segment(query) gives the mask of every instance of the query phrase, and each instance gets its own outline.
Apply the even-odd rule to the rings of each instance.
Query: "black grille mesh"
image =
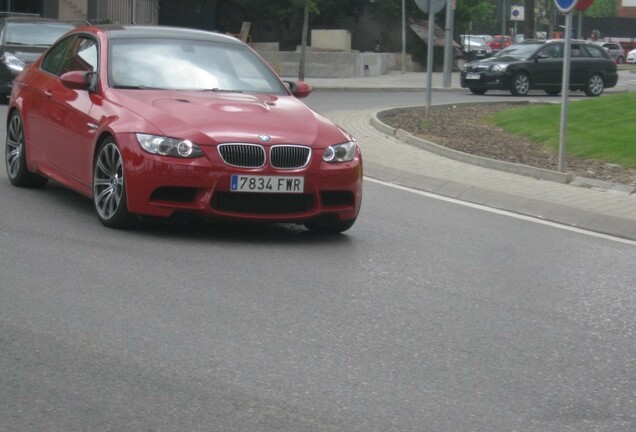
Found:
[[[262,167],[265,163],[265,152],[263,147],[259,145],[241,144],[223,144],[218,146],[218,151],[224,162],[230,165],[238,167],[253,168]]]
[[[270,162],[273,167],[283,169],[291,169],[304,167],[309,162],[310,154],[310,148],[306,147],[289,145],[279,145],[277,146],[273,146],[270,151]]]

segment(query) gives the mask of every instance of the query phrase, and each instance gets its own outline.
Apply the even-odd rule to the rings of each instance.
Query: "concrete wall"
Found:
[[[391,65],[395,65],[395,54],[387,53],[332,52],[319,52],[307,51],[306,56],[306,64],[305,77],[310,78],[341,78],[371,76],[377,76],[388,74]],[[300,52],[280,51],[259,51],[260,55],[265,59],[280,76],[287,77],[297,76],[300,62]]]
[[[320,50],[346,51],[345,52],[351,51],[351,32],[348,30],[311,30],[311,45],[313,49]]]
[[[58,13],[57,18],[61,20],[87,20],[88,4],[88,0],[59,0]]]

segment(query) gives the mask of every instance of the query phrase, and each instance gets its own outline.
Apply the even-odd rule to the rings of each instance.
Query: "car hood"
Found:
[[[495,64],[507,63],[507,64],[520,62],[527,61],[518,57],[504,56],[502,57],[492,57],[485,59],[480,60],[471,62],[472,63],[466,64],[474,67],[479,66],[489,66]]]
[[[110,89],[110,99],[135,113],[157,129],[157,133],[174,138],[189,139],[196,143],[213,145],[226,142],[241,142],[254,143],[259,142],[259,135],[268,135],[271,139],[270,144],[287,143],[307,145],[315,147],[323,147],[352,139],[347,134],[327,119],[317,114],[296,98],[292,96],[281,96],[262,94],[219,92],[187,92],[140,90],[128,90]]]
[[[30,64],[36,61],[43,52],[45,52],[48,47],[40,46],[13,46],[11,49],[7,48],[4,53],[9,53],[13,55],[26,64]]]

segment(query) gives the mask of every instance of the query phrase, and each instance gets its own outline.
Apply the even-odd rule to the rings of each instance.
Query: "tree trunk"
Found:
[[[309,0],[305,0],[304,9],[303,24],[301,42],[301,47],[298,80],[303,82],[305,78],[305,63],[307,40],[307,36],[309,28]]]
[[[524,0],[524,37],[527,39],[534,39],[536,34],[536,30],[535,25],[536,25],[534,8],[535,8],[535,0]]]

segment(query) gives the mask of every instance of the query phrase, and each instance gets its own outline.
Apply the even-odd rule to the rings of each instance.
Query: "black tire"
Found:
[[[625,61],[624,57],[620,56],[616,59],[616,63],[619,64],[623,64]]]
[[[320,218],[305,222],[304,224],[307,229],[313,233],[324,234],[336,234],[344,232],[351,228],[355,224],[356,218],[351,219],[347,220],[341,220],[333,218]]]
[[[530,78],[528,74],[524,72],[519,72],[514,75],[510,92],[515,96],[526,96],[530,89]]]
[[[478,88],[472,87],[468,89],[474,94],[477,95],[482,95],[486,93],[488,89],[484,88]]]
[[[27,166],[26,151],[23,123],[18,111],[14,111],[9,118],[7,125],[5,152],[6,169],[9,180],[12,185],[20,187],[40,188],[46,185],[49,179],[29,171]]]
[[[122,156],[114,140],[110,138],[102,142],[97,151],[93,168],[93,204],[99,220],[105,227],[123,229],[131,226],[135,220],[135,216],[128,212],[126,198],[126,188]]]
[[[600,96],[604,90],[604,81],[602,76],[598,74],[595,74],[590,77],[586,83],[585,88],[585,92],[587,96],[594,97]]]
[[[550,95],[551,96],[555,96],[561,93],[561,89],[548,89],[544,90],[546,94]]]

